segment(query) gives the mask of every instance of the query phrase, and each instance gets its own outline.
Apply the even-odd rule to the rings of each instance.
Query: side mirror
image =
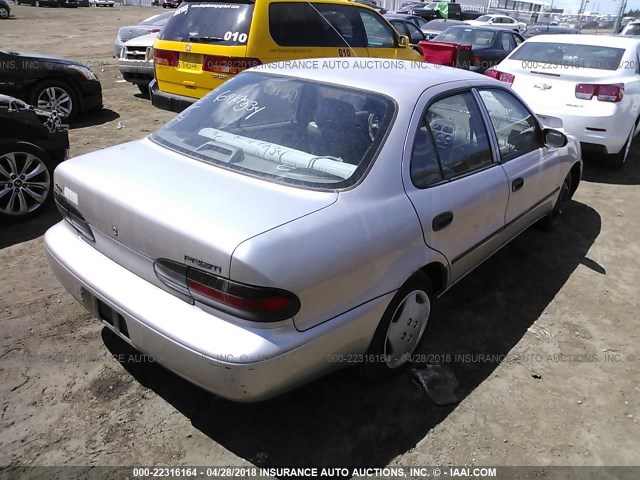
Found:
[[[402,35],[398,37],[398,46],[404,48],[406,48],[409,44],[409,37]]]
[[[543,132],[544,143],[547,147],[551,147],[560,148],[566,146],[568,142],[568,140],[565,134],[559,131],[551,129],[545,129]]]

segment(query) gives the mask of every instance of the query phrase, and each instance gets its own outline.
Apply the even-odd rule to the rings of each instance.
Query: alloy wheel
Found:
[[[50,174],[43,160],[30,153],[17,151],[18,152],[10,152],[0,155],[0,212],[13,216],[25,215],[38,209],[47,200],[51,184]]]
[[[52,86],[44,89],[40,92],[37,98],[37,107],[44,110],[51,111],[57,111],[61,117],[70,117],[73,107],[73,102],[70,94],[61,87]]]

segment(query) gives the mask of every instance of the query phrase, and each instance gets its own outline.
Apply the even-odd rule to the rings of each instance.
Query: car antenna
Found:
[[[309,6],[311,6],[318,15],[331,27],[347,46],[351,52],[353,57],[358,57],[358,56],[355,51],[344,37],[329,21],[321,12],[317,10],[315,6],[311,3],[307,2]]]

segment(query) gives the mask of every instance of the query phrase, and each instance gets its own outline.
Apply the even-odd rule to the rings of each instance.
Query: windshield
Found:
[[[228,81],[176,117],[149,138],[166,147],[207,163],[274,181],[314,188],[341,188],[354,184],[367,169],[390,127],[395,111],[395,103],[382,95],[367,91],[256,72],[246,72]]]
[[[490,16],[484,15],[479,17],[475,20],[482,22],[485,22],[489,21],[492,17]]]
[[[531,42],[527,41],[508,59],[527,61],[580,68],[587,68],[605,70],[614,70],[618,69],[625,51],[624,49],[592,45],[583,45],[541,42]]]
[[[215,43],[221,45],[242,45],[246,44],[253,12],[253,5],[228,3],[193,3],[189,2],[181,5],[175,12],[159,36],[160,40],[167,40],[185,42]]]
[[[435,37],[432,41],[437,41],[449,43],[462,44],[470,44],[473,46],[486,46],[491,45],[496,33],[488,30],[483,30],[461,27],[451,27]]]
[[[168,20],[172,17],[174,12],[172,10],[171,12],[167,12],[150,17],[139,23],[139,25],[146,25],[161,26],[167,23]]]

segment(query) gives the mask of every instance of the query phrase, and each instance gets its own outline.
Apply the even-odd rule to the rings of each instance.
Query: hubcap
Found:
[[[20,216],[37,210],[46,199],[50,189],[50,175],[45,165],[41,159],[30,153],[24,152],[11,152],[0,156],[0,212],[9,215]]]
[[[48,87],[40,92],[37,99],[37,107],[48,111],[57,111],[60,116],[67,117],[71,114],[73,107],[72,99],[69,94],[63,89],[59,87]]]
[[[7,18],[9,17],[9,13],[8,10],[2,7],[0,7],[0,18]]]
[[[388,367],[393,368],[399,367],[408,361],[408,357],[413,353],[419,342],[426,327],[430,314],[431,304],[428,296],[423,290],[415,290],[410,293],[400,302],[393,315],[387,331],[384,349],[385,360]]]

